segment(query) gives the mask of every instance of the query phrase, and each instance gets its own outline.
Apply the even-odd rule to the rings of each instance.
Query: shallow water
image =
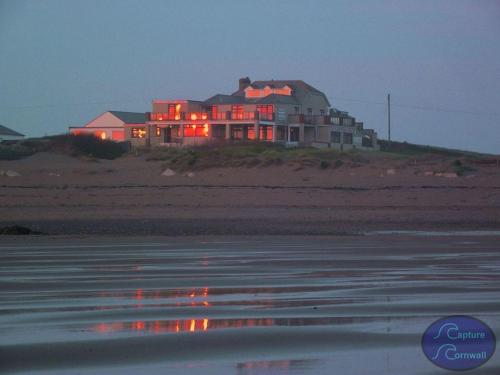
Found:
[[[443,372],[425,359],[420,346],[421,334],[433,321],[446,315],[467,314],[482,319],[500,336],[500,255],[496,236],[424,237],[379,235],[366,237],[297,237],[186,239],[115,238],[101,239],[78,238],[4,240],[0,245],[0,368],[4,373],[79,374],[256,374],[438,374]],[[500,373],[500,360],[497,354],[483,367],[470,373]]]

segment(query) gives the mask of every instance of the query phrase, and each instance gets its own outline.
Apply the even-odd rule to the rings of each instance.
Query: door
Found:
[[[164,143],[171,143],[172,137],[172,128],[170,127],[166,127],[164,130]]]

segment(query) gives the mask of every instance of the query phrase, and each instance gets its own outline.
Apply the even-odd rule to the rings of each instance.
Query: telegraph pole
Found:
[[[390,101],[390,94],[387,94],[387,98],[388,112],[388,138],[389,144],[390,146],[391,138],[391,118]]]

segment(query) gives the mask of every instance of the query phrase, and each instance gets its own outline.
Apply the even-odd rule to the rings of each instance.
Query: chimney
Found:
[[[240,78],[239,81],[239,89],[240,91],[245,89],[246,87],[250,86],[251,82],[249,77],[244,77],[246,78]]]

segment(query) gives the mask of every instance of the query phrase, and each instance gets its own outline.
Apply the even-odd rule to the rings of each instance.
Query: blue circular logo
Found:
[[[488,361],[494,353],[496,345],[496,338],[491,328],[481,321],[475,318],[468,316],[450,316],[445,318],[440,319],[429,326],[422,337],[422,349],[427,358],[436,365],[442,368],[450,370],[468,370],[476,368]]]

